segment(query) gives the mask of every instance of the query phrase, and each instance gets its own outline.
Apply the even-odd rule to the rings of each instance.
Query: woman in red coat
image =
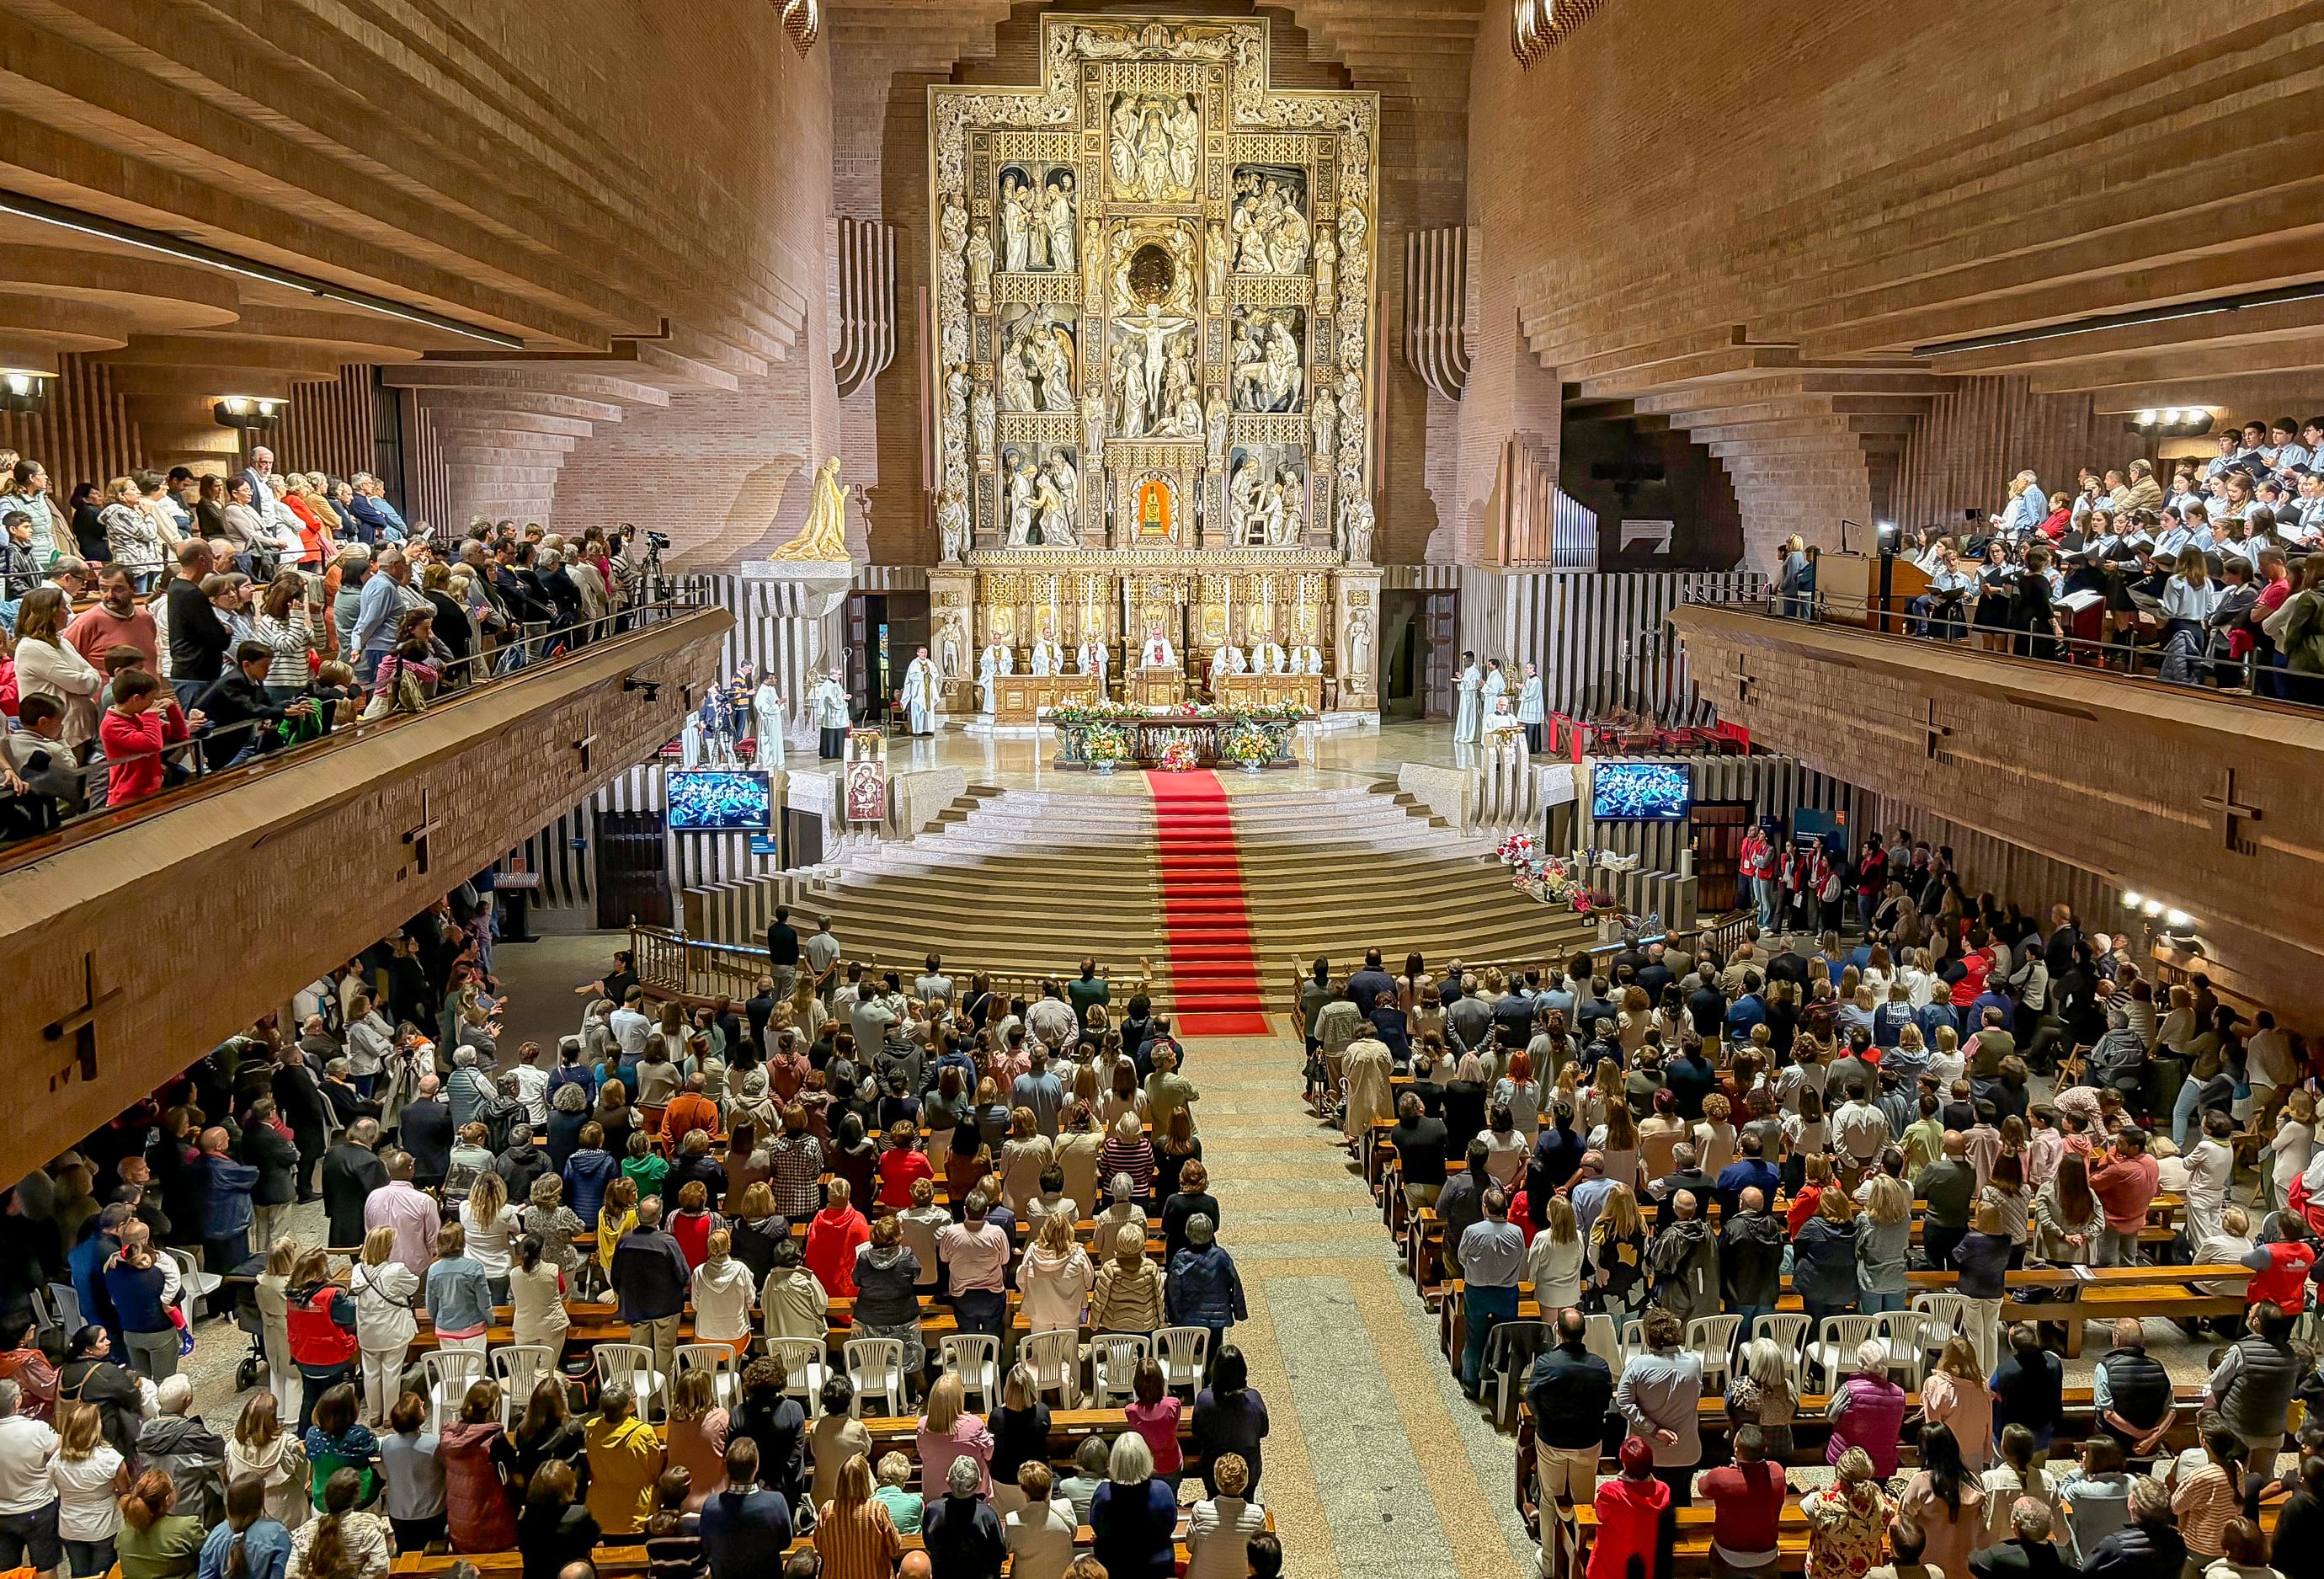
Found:
[[[438,1456],[445,1478],[445,1506],[452,1549],[460,1553],[503,1552],[515,1547],[517,1530],[516,1512],[509,1484],[516,1464],[513,1449],[500,1423],[502,1399],[499,1384],[486,1378],[473,1383],[465,1396],[457,1421],[446,1426],[439,1436]]]
[[[1661,1579],[1671,1573],[1674,1527],[1670,1488],[1654,1477],[1654,1453],[1649,1442],[1633,1436],[1623,1442],[1619,1454],[1621,1475],[1600,1485],[1593,1502],[1598,1528],[1588,1560],[1585,1579]]]
[[[870,1240],[869,1225],[864,1216],[852,1206],[848,1181],[835,1177],[826,1187],[826,1206],[810,1221],[803,1252],[803,1264],[815,1276],[831,1298],[853,1298],[858,1291],[853,1275],[857,1250]]]

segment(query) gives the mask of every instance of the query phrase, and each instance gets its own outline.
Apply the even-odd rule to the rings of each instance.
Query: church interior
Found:
[[[0,0],[12,149],[0,164],[0,1567],[49,1579],[1489,1579],[2324,1578],[2324,925],[2317,919],[2324,751],[2323,14],[2291,0],[1742,5],[1731,0]]]

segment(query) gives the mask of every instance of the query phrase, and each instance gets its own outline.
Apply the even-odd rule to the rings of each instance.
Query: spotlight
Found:
[[[2141,908],[2144,914],[2151,919],[2163,914],[2164,908],[2161,901],[2150,899],[2144,901]]]
[[[0,371],[0,411],[27,415],[36,415],[44,411],[49,375],[33,371],[8,369]]]
[[[237,395],[217,396],[213,409],[214,420],[222,427],[249,430],[272,429],[281,421],[285,402],[275,399]]]
[[[2187,928],[2191,922],[2191,919],[2186,912],[2174,909],[2167,911],[2165,918],[2166,926],[2174,929]]]
[[[2126,891],[2121,896],[2121,904],[2124,909],[2135,910],[2142,904],[2142,896],[2135,891]]]
[[[2139,425],[2143,427],[2151,427],[2156,424],[2159,419],[2159,413],[2153,410],[2146,410],[2139,413],[2137,420]]]

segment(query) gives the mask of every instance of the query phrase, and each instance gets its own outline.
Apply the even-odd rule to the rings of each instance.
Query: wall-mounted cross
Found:
[[[2238,838],[2236,826],[2239,820],[2256,824],[2263,818],[2260,808],[2239,801],[2236,796],[2234,769],[2222,769],[2220,790],[2202,798],[2200,804],[2216,814],[2219,819],[2218,826],[2226,847],[2237,854],[2255,854],[2257,848],[2255,841]]]
[[[1937,701],[1931,697],[1927,706],[1926,741],[1926,756],[1932,760],[1941,756],[1942,743],[1953,732],[1950,726],[1941,724],[1937,716]]]
[[[585,708],[580,720],[581,736],[572,743],[573,746],[580,754],[580,764],[583,771],[587,772],[591,767],[594,746],[599,738],[594,728],[594,718],[590,710]]]
[[[432,792],[423,786],[420,792],[420,824],[402,835],[402,842],[413,851],[413,863],[398,870],[398,881],[414,873],[424,875],[430,870],[431,861],[430,841],[433,834],[443,829],[445,821],[432,814]]]
[[[43,1028],[45,1037],[53,1043],[71,1039],[73,1057],[53,1070],[49,1078],[49,1089],[52,1094],[73,1080],[92,1081],[97,1079],[97,1013],[104,1005],[123,995],[120,987],[103,988],[93,953],[84,953],[84,1003]]]
[[[1735,685],[1738,705],[1753,704],[1757,699],[1755,695],[1756,679],[1749,674],[1743,656],[1738,653],[1735,657],[1731,678]]]

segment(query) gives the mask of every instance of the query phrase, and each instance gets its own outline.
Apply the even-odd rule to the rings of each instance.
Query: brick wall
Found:
[[[123,1106],[506,853],[553,816],[665,743],[679,729],[691,688],[712,679],[731,615],[714,609],[614,642],[288,764],[246,785],[221,790],[0,875],[0,951],[10,962],[11,991],[0,999],[1,1149],[28,1168],[112,1118]],[[91,972],[97,984],[97,1079],[51,1080],[72,1057],[44,1028],[86,1002]],[[422,873],[404,836],[435,819]],[[654,699],[621,685],[630,675],[660,681]],[[574,743],[595,734],[586,764]]]
[[[1697,684],[1722,717],[1749,728],[1754,743],[2006,844],[2050,855],[2119,889],[2136,890],[2197,917],[2210,951],[2208,970],[2241,996],[2270,1004],[2311,1028],[2324,1026],[2324,929],[2314,924],[2314,896],[2324,882],[2324,808],[2310,790],[2324,765],[2324,717],[2291,706],[2214,700],[2194,690],[1714,608],[1689,605],[1673,613]],[[2236,820],[2232,846],[2214,799],[2230,788],[2235,803],[2261,814]]]

